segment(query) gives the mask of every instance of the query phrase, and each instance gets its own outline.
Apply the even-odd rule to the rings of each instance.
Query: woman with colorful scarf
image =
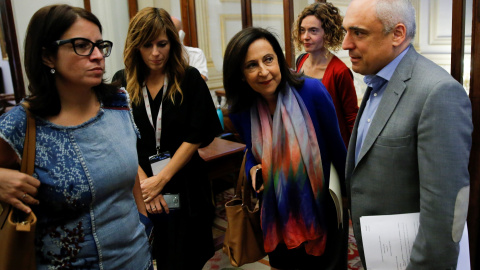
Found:
[[[246,166],[246,172],[254,188],[257,169],[261,169],[264,182],[259,194],[262,198],[261,219],[265,250],[268,254],[272,269],[346,269],[347,254],[343,250],[340,243],[348,236],[343,228],[338,228],[335,207],[329,193],[330,164],[332,163],[340,175],[343,193],[345,192],[343,171],[345,164],[346,151],[340,132],[332,99],[326,89],[318,80],[303,77],[290,71],[278,41],[273,34],[263,28],[246,28],[237,33],[230,41],[225,52],[223,67],[223,79],[232,122],[248,147]]]

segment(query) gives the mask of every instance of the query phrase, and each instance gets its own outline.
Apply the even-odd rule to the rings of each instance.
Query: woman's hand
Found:
[[[201,143],[194,144],[186,142],[183,142],[177,150],[170,161],[168,163],[158,174],[150,178],[142,179],[142,175],[140,175],[140,179],[142,194],[145,203],[149,203],[151,201],[160,194],[160,193],[168,182],[169,182],[176,173],[187,164],[193,155],[198,149]]]
[[[31,176],[13,169],[0,168],[0,201],[7,203],[18,209],[27,213],[31,213],[31,208],[26,204],[32,205],[39,204],[39,201],[33,197],[37,194],[37,190],[40,185],[40,181],[37,179]]]
[[[140,179],[140,184],[142,192],[142,194],[145,204],[149,203],[150,202],[160,194],[160,193],[163,189],[170,179],[164,177],[163,170],[160,173],[154,176],[141,180]],[[148,206],[147,209],[148,211]]]
[[[262,185],[257,191],[256,186],[256,174],[257,170],[262,169],[262,165],[260,164],[256,164],[258,165],[254,166],[250,169],[250,173],[252,181],[252,186],[254,190],[258,193],[262,192],[264,190],[264,186],[262,183]]]
[[[163,209],[167,214],[169,213],[169,209],[167,204],[165,200],[164,199],[162,194],[160,194],[148,203],[146,203],[147,211],[152,214],[159,214],[163,212]]]

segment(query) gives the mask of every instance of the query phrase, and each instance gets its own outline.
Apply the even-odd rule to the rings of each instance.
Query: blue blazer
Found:
[[[330,173],[330,165],[332,162],[341,178],[342,183],[344,183],[343,175],[341,174],[345,169],[346,150],[341,136],[334,106],[331,97],[325,87],[319,80],[304,77],[305,81],[301,89],[296,89],[306,106],[312,120],[315,130],[320,150],[324,175],[327,187]],[[245,168],[245,172],[250,180],[250,168],[262,162],[255,159],[252,153],[250,110],[248,109],[239,113],[231,114],[229,116],[237,131],[244,141],[248,150]],[[344,188],[342,195],[346,192]]]

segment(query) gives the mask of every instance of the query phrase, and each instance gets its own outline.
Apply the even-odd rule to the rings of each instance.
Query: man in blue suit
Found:
[[[352,0],[342,23],[347,33],[343,43],[343,49],[348,50],[353,70],[365,76],[364,80],[368,86],[359,111],[349,145],[346,168],[346,177],[354,231],[362,261],[365,266],[365,259],[359,218],[363,216],[396,214],[420,212],[420,227],[413,245],[408,269],[456,269],[459,250],[458,243],[462,235],[467,214],[469,194],[469,177],[468,166],[472,132],[471,105],[468,97],[462,86],[440,67],[418,54],[411,44],[415,34],[415,11],[409,0]]]

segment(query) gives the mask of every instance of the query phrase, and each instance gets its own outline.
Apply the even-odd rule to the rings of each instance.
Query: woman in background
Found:
[[[331,162],[339,173],[344,171],[346,150],[340,134],[331,98],[323,85],[317,80],[308,78],[302,79],[300,75],[290,72],[279,43],[273,34],[261,28],[246,28],[237,33],[230,41],[225,52],[223,67],[224,85],[231,119],[247,146],[248,151],[245,169],[254,189],[256,182],[256,171],[261,169],[264,181],[261,210],[261,220],[265,250],[268,254],[272,269],[346,269],[346,254],[341,253],[343,240],[348,236],[347,231],[337,228],[336,211],[328,190]],[[343,174],[340,174],[342,184],[344,184]]]
[[[25,68],[29,83],[30,96],[25,100],[36,119],[36,149],[34,177],[18,172],[26,129],[26,110],[20,105],[0,117],[0,200],[28,213],[33,209],[38,219],[36,227],[36,257],[38,269],[153,269],[145,228],[140,222],[138,213],[147,220],[139,183],[136,179],[138,161],[135,152],[135,144],[138,132],[134,125],[129,106],[127,93],[103,82],[105,58],[110,55],[113,43],[102,39],[102,28],[98,19],[91,13],[83,9],[66,5],[52,5],[39,9],[33,16],[28,27],[25,40]]]
[[[350,70],[337,56],[333,55],[331,51],[337,51],[341,46],[345,34],[342,25],[342,19],[338,9],[330,3],[321,3],[317,2],[305,8],[299,15],[294,25],[293,36],[294,41],[298,50],[304,49],[306,53],[302,54],[297,58],[296,65],[297,72],[305,74],[306,76],[318,79],[324,84],[331,96],[335,107],[339,124],[341,134],[347,148],[358,110],[358,103],[355,89],[353,81],[353,75]]]
[[[142,135],[137,144],[137,149],[140,166],[138,171],[144,200],[148,211],[154,223],[154,245],[153,253],[156,260],[158,269],[184,269],[192,270],[201,269],[214,253],[212,226],[214,209],[211,189],[204,163],[198,153],[198,148],[208,145],[222,131],[208,87],[196,69],[188,66],[174,25],[169,14],[163,9],[149,7],[140,10],[130,23],[127,36],[124,53],[125,70],[117,73],[114,79],[126,82],[126,88],[132,98],[134,119]],[[170,193],[180,198],[180,208],[175,207],[172,201],[166,200]],[[151,162],[162,158],[163,166],[158,166]]]

